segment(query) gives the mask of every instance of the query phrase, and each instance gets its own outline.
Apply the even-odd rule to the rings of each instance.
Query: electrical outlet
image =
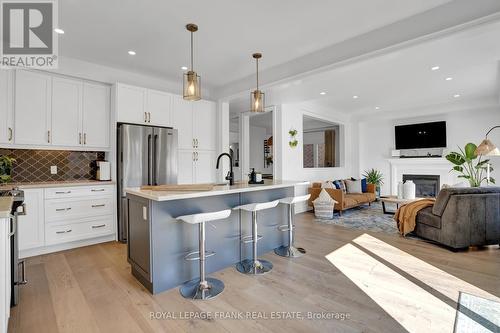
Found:
[[[50,172],[52,175],[56,175],[57,173],[57,166],[51,166],[50,168]]]

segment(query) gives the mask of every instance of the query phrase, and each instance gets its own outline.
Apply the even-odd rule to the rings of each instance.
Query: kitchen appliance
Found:
[[[11,190],[0,190],[0,196],[8,196],[13,197],[13,203],[11,211],[11,230],[10,234],[11,256],[11,306],[15,306],[19,303],[20,295],[19,287],[27,283],[25,271],[25,260],[19,260],[18,237],[17,218],[21,215],[25,215],[26,209],[24,203],[24,192],[17,189],[13,189]]]
[[[111,166],[110,162],[106,161],[96,161],[97,168],[96,175],[96,179],[99,180],[103,181],[107,181],[111,180]]]
[[[139,187],[143,185],[152,185],[177,184],[177,159],[178,154],[177,149],[178,145],[177,130],[171,128],[146,126],[141,125],[119,124],[117,133],[118,143],[117,163],[118,183],[118,237],[120,241],[126,242],[128,237],[128,207],[126,197],[125,188],[134,187]]]

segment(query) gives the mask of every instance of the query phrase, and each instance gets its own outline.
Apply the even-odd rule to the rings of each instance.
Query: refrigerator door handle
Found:
[[[151,170],[151,159],[152,155],[151,150],[151,142],[152,136],[150,133],[148,136],[148,168],[147,174],[148,172],[148,185],[152,185]]]
[[[153,146],[153,169],[153,180],[152,185],[158,185],[158,179],[157,172],[159,168],[158,169],[157,153],[157,149],[158,135],[156,134],[154,135]]]

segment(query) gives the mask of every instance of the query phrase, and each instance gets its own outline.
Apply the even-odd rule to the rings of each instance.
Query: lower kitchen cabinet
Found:
[[[26,215],[20,216],[18,225],[20,258],[33,256],[116,239],[116,205],[116,201],[114,185],[98,185],[94,186],[83,186],[37,189],[23,189],[25,196]]]

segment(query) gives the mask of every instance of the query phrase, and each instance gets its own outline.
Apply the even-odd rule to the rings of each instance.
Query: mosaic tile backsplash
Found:
[[[61,181],[86,180],[90,180],[95,178],[96,167],[93,162],[96,160],[104,160],[105,156],[105,152],[89,152],[38,150],[10,149],[0,149],[0,156],[5,155],[17,159],[13,167],[12,178],[12,182],[18,183],[21,182],[38,182]],[[56,176],[50,173],[50,167],[54,165],[58,167]]]

